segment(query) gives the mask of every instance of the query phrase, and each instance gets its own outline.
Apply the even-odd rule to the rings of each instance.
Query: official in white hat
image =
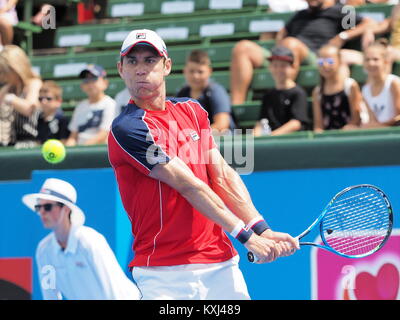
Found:
[[[31,210],[36,211],[40,216],[40,204],[38,204],[38,199],[47,200],[57,202],[66,206],[71,210],[71,214],[70,218],[72,224],[79,225],[83,225],[85,220],[85,216],[83,212],[76,204],[77,198],[77,194],[75,188],[69,183],[65,181],[58,179],[52,178],[48,178],[44,183],[42,187],[38,193],[30,194],[25,195],[22,200]]]
[[[118,299],[135,300],[140,299],[141,295],[136,285],[123,272],[114,254],[103,235],[92,228],[84,226],[85,216],[82,210],[76,205],[77,199],[77,193],[74,187],[69,183],[59,179],[49,178],[44,183],[38,193],[28,194],[22,197],[22,202],[39,215],[45,228],[53,231],[39,242],[36,252],[36,258],[43,297],[46,300],[87,300],[91,299],[98,300]]]

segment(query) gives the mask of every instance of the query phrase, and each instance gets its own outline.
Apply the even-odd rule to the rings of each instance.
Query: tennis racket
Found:
[[[307,229],[297,236],[299,240],[306,236],[313,228],[319,225],[320,234],[323,245],[311,242],[299,242],[300,245],[309,245],[324,249],[344,257],[353,258],[361,258],[372,254],[381,249],[391,234],[393,223],[393,214],[391,205],[389,200],[383,191],[373,185],[363,184],[349,187],[336,194],[328,204],[320,215]],[[248,260],[251,262],[256,262],[257,258],[252,252],[248,252]]]

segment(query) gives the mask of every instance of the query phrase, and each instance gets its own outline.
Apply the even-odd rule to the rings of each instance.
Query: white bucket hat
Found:
[[[29,194],[22,196],[22,202],[32,210],[35,211],[35,205],[37,204],[37,200],[40,199],[55,201],[62,203],[71,209],[71,223],[75,225],[83,225],[85,220],[85,216],[83,212],[76,204],[77,197],[77,193],[74,187],[69,183],[65,181],[58,179],[54,178],[50,178],[45,180],[45,181],[41,188],[39,193]]]
[[[141,29],[139,30],[135,30],[131,31],[125,39],[123,43],[121,48],[120,55],[123,56],[127,55],[134,46],[138,44],[146,44],[150,45],[155,48],[161,57],[169,58],[168,57],[167,49],[165,43],[159,35],[155,32],[151,30],[145,29]]]

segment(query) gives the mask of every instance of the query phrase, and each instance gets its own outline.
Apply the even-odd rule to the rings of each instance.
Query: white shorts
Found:
[[[138,286],[144,300],[186,300],[190,299],[199,300],[249,300],[250,298],[244,278],[242,273],[238,266],[239,256],[236,256],[231,259],[221,263],[201,264],[192,264],[172,266],[146,267],[134,267],[132,271],[132,275]]]

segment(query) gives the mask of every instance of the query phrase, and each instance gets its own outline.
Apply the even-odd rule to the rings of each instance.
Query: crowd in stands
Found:
[[[269,51],[253,41],[244,39],[237,42],[232,51],[230,70],[230,88],[229,92],[220,84],[212,80],[212,62],[205,51],[195,50],[187,53],[186,64],[183,71],[187,84],[176,93],[177,97],[188,97],[198,100],[208,112],[211,126],[215,134],[233,134],[238,125],[232,111],[235,106],[245,103],[255,68],[263,68],[271,73],[276,87],[265,91],[261,100],[260,116],[253,129],[254,136],[286,134],[302,130],[312,130],[317,133],[327,130],[352,130],[400,125],[400,78],[392,73],[393,62],[400,61],[400,4],[394,5],[391,16],[380,22],[358,15],[354,18],[356,25],[349,29],[343,27],[344,12],[341,7],[346,4],[356,6],[366,4],[365,0],[304,0],[276,1],[270,0],[270,10],[277,12],[292,10],[296,12],[281,30],[274,36],[276,46]],[[39,145],[51,138],[59,139],[68,146],[104,144],[112,121],[128,103],[131,94],[125,89],[112,98],[105,93],[109,84],[105,70],[100,65],[87,65],[79,75],[82,90],[88,98],[77,104],[70,119],[62,113],[62,88],[54,81],[42,79],[34,72],[28,57],[22,49],[12,43],[13,27],[18,21],[15,9],[17,0],[0,0],[0,146],[30,147]],[[312,90],[312,110],[310,111],[307,92],[296,81],[300,68],[306,64],[319,68],[320,84]],[[366,83],[362,86],[350,77],[350,67],[354,64],[362,64],[367,74]],[[360,39],[361,50],[348,49],[345,45],[351,39]],[[398,3],[385,0],[369,0],[370,3]],[[40,10],[36,19],[44,14]]]

